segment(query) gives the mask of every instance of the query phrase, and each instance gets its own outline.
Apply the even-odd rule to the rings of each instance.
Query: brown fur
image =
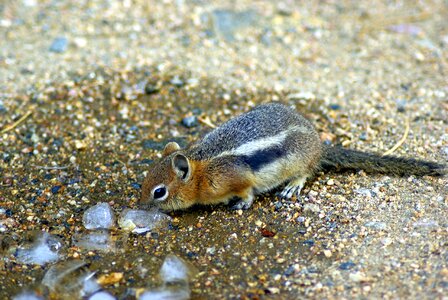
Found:
[[[258,106],[251,111],[230,120],[185,149],[181,149],[175,142],[168,143],[164,149],[162,159],[151,168],[143,183],[141,202],[157,206],[165,210],[175,210],[187,208],[195,204],[208,204],[227,203],[233,196],[243,199],[234,207],[247,209],[251,205],[254,195],[274,188],[284,183],[288,183],[281,193],[282,197],[290,198],[295,194],[299,194],[306,180],[314,175],[315,171],[329,169],[362,169],[368,172],[378,172],[402,176],[412,174],[438,176],[446,174],[446,166],[432,162],[388,156],[383,157],[373,154],[335,147],[329,147],[322,144],[316,131],[310,122],[291,108],[277,103],[272,103]]]

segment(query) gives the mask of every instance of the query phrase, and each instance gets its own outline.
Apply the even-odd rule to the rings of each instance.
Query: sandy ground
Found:
[[[300,199],[285,201],[277,198],[274,191],[258,198],[251,210],[232,212],[227,207],[197,208],[174,214],[170,228],[142,235],[126,235],[118,228],[111,231],[118,248],[113,251],[90,251],[73,246],[73,235],[86,233],[81,221],[84,210],[98,202],[108,202],[117,214],[137,201],[144,174],[167,140],[174,138],[187,144],[209,128],[201,122],[190,128],[181,122],[182,118],[200,116],[218,124],[262,102],[279,101],[295,106],[315,123],[324,140],[350,148],[383,153],[399,144],[393,154],[443,162],[448,161],[448,22],[447,1],[401,2],[301,1],[105,1],[6,1],[0,3],[0,232],[1,236],[0,297],[6,298],[27,289],[48,296],[40,281],[51,264],[43,266],[18,263],[15,253],[35,231],[46,231],[62,240],[61,257],[83,259],[98,277],[121,272],[121,279],[101,282],[105,289],[120,299],[131,299],[143,289],[157,286],[157,271],[166,255],[172,253],[183,258],[198,271],[191,283],[192,299],[242,299],[357,298],[448,299],[448,181],[444,178],[391,177],[354,172],[321,174],[306,186]]]

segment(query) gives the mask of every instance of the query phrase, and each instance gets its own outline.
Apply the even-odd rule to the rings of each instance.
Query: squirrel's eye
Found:
[[[153,198],[156,200],[160,200],[158,201],[165,200],[168,195],[167,188],[162,184],[153,189]]]

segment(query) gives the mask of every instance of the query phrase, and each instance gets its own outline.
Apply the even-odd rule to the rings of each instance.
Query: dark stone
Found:
[[[350,261],[346,262],[344,262],[339,265],[339,269],[342,270],[349,270],[356,266],[356,264]]]
[[[152,84],[148,83],[145,87],[145,93],[148,94],[152,94],[156,93],[160,90],[159,87],[154,84]]]
[[[44,179],[47,180],[51,180],[54,176],[52,174],[48,173],[44,175]]]
[[[185,84],[184,83],[178,76],[176,76],[172,78],[171,83],[172,84],[177,87],[181,87]]]
[[[286,276],[290,276],[294,274],[295,273],[295,269],[293,265],[289,266],[284,272],[285,277]]]
[[[198,126],[199,124],[198,120],[196,116],[189,116],[182,119],[182,125],[186,126],[184,127],[190,128]]]
[[[400,112],[404,112],[406,111],[405,106],[406,108],[407,101],[404,99],[398,99],[397,101],[396,99],[397,111]]]
[[[80,183],[78,182],[82,181],[78,178],[71,178],[73,179],[69,179],[67,183],[68,185],[72,185],[76,183]]]
[[[53,145],[59,148],[60,147],[63,145],[63,138],[55,138],[53,141]]]
[[[8,153],[3,153],[3,160],[5,163],[9,163],[11,159],[11,155]]]
[[[54,186],[51,188],[51,192],[54,194],[57,194],[61,188],[61,186]]]
[[[148,150],[160,150],[164,149],[165,143],[161,141],[148,140],[144,140],[143,139],[142,144],[143,149]]]
[[[196,252],[192,252],[191,251],[187,252],[187,257],[191,259],[191,258],[195,258],[199,256],[198,255]]]
[[[330,109],[335,110],[340,110],[341,108],[342,107],[338,104],[330,104],[329,107]]]
[[[195,115],[200,115],[202,114],[202,110],[199,108],[195,108],[190,111]]]
[[[275,208],[276,210],[280,210],[282,208],[283,204],[279,201],[278,200],[275,204]]]
[[[315,243],[314,240],[308,239],[310,240],[306,240],[302,243],[305,245],[308,246],[312,247],[310,246],[314,246]]]
[[[131,183],[131,187],[132,187],[139,190],[140,188],[141,190],[141,184],[137,183]]]
[[[141,160],[140,164],[152,164],[153,162],[153,160],[149,159],[144,159],[142,160]]]

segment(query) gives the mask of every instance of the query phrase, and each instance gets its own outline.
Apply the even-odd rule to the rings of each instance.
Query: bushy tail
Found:
[[[361,169],[370,173],[381,173],[394,175],[398,176],[413,175],[421,176],[425,175],[434,176],[442,176],[447,174],[447,166],[438,163],[410,158],[404,158],[392,156],[385,156],[337,147],[331,147],[325,146],[324,152],[321,161],[321,167],[323,170],[334,169]]]

